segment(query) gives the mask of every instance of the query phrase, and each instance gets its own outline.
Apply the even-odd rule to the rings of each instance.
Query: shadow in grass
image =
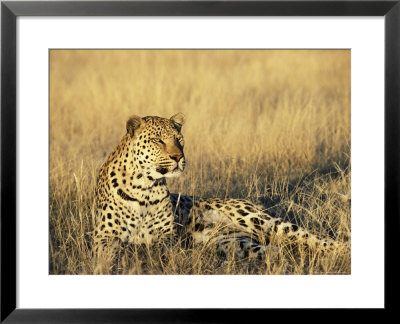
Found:
[[[266,185],[266,192],[271,193],[257,199],[257,203],[264,209],[266,213],[273,217],[281,218],[285,220],[318,233],[324,234],[334,239],[338,238],[338,234],[331,221],[327,222],[327,219],[315,217],[310,223],[310,216],[313,212],[330,204],[330,208],[346,209],[351,209],[351,201],[350,197],[343,199],[337,199],[341,194],[332,190],[328,187],[333,183],[350,177],[350,166],[336,166],[327,167],[304,175],[295,179],[291,179],[285,185],[285,190],[278,192],[270,185]],[[320,188],[325,186],[324,190]]]

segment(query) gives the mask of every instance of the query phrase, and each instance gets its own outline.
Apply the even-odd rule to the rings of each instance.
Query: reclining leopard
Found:
[[[213,241],[216,245],[218,253],[225,254],[232,252],[239,258],[254,257],[262,259],[265,255],[271,237],[287,237],[296,242],[307,244],[310,248],[317,247],[324,250],[335,249],[339,243],[330,238],[322,238],[312,234],[296,225],[268,215],[257,205],[242,199],[203,199],[169,193],[165,178],[180,176],[185,169],[184,140],[181,131],[185,116],[179,113],[169,119],[153,116],[142,117],[131,116],[126,125],[126,133],[116,148],[103,165],[98,175],[95,200],[95,227],[93,233],[96,254],[100,254],[106,247],[115,246],[125,242],[150,246],[179,235],[189,237],[194,244]]]

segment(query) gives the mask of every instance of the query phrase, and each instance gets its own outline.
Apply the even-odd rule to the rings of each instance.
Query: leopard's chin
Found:
[[[169,178],[175,178],[181,176],[183,172],[183,167],[182,169],[178,167],[175,168],[175,169],[165,174],[164,177]]]

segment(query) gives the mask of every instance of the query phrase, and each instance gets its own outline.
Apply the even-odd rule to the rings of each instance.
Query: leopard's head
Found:
[[[153,116],[147,116],[142,118],[137,116],[131,116],[127,122],[127,132],[131,139],[132,143],[132,151],[134,162],[146,172],[146,174],[154,179],[165,177],[175,177],[180,176],[185,168],[185,157],[183,152],[184,142],[183,136],[181,133],[181,129],[184,122],[184,116],[181,112],[173,116],[169,119]]]

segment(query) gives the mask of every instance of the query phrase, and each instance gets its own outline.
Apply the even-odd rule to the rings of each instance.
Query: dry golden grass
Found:
[[[97,172],[105,158],[115,147],[124,133],[126,120],[131,114],[169,117],[179,111],[186,115],[186,123],[183,128],[187,166],[183,176],[168,182],[171,192],[206,197],[238,197],[262,202],[269,213],[291,220],[317,233],[338,235],[337,240],[350,239],[350,51],[341,50],[116,50],[53,50],[50,56],[50,274],[91,274],[94,266],[90,255],[90,241],[87,234],[92,228],[91,209]],[[319,252],[311,253],[280,243],[267,254],[264,264],[251,265],[233,260],[220,265],[212,248],[208,246],[185,250],[177,246],[162,252],[140,253],[128,251],[120,258],[119,273],[129,274],[148,273],[169,274],[254,273],[273,274],[350,273],[350,251],[346,248],[323,258]]]

